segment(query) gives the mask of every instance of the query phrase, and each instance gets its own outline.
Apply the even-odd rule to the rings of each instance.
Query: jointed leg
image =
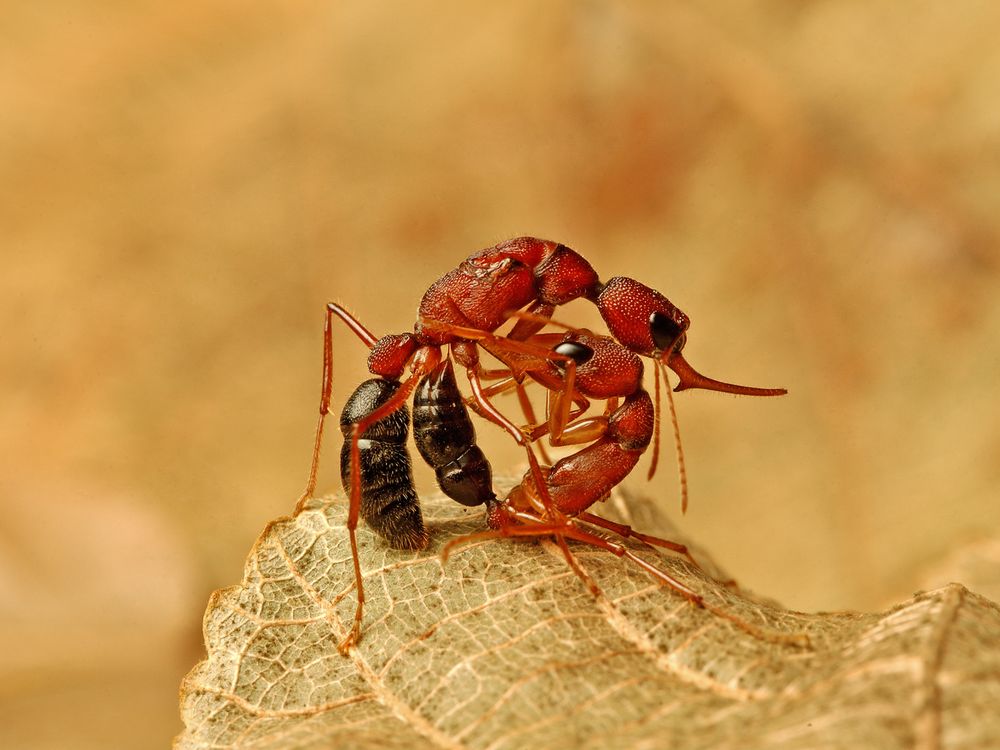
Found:
[[[356,423],[353,428],[351,439],[351,487],[347,523],[351,544],[357,590],[357,604],[353,624],[348,635],[338,648],[343,655],[359,640],[365,597],[356,536],[361,504],[361,472],[360,439],[368,428],[404,406],[410,394],[420,378],[425,374],[424,368],[418,367],[400,386],[393,395],[377,408]]]
[[[577,527],[570,518],[561,523],[547,523],[529,513],[508,510],[508,515],[522,523],[505,525],[499,529],[472,533],[452,540],[442,549],[442,556],[445,560],[454,548],[476,541],[494,538],[513,538],[555,535],[559,538],[576,540],[629,559],[662,583],[666,584],[683,596],[698,605],[703,604],[702,597],[683,583],[639,557],[621,545],[612,542]],[[578,566],[570,562],[576,572]],[[580,576],[586,581],[590,577]]]
[[[523,413],[528,422],[530,431],[538,425],[534,409],[524,387],[521,383],[515,383],[516,393]],[[548,454],[543,443],[538,443],[537,447],[544,463],[548,465],[552,465],[552,460]],[[532,443],[536,439],[532,436]]]
[[[630,526],[608,520],[588,512],[581,512],[576,518],[587,523],[610,531],[624,538],[632,538],[651,546],[662,547],[681,554],[697,568],[701,567],[691,554],[685,545],[636,531]]]
[[[352,557],[357,590],[356,609],[352,627],[345,639],[338,646],[338,650],[341,654],[346,656],[348,652],[359,640],[365,598],[356,533],[356,521],[352,527],[349,523],[348,530],[352,553]]]
[[[296,506],[296,512],[301,511],[305,504],[314,494],[317,481],[318,469],[326,417],[329,413],[332,388],[332,317],[337,316],[370,349],[377,339],[362,323],[337,303],[328,303],[326,309],[323,343],[323,365],[319,413],[309,474],[305,489]],[[338,647],[343,654],[358,640],[365,599],[356,534],[358,511],[360,504],[360,466],[355,455],[351,457],[358,470],[357,475],[352,471],[353,485],[349,510],[348,527],[357,591],[357,606],[353,625],[347,637]]]
[[[496,370],[488,370],[480,369],[478,373],[481,380],[493,377],[500,378],[491,385],[482,388],[483,397],[487,399],[512,390],[516,392],[521,408],[527,422],[526,430],[530,435],[531,442],[535,442],[540,437],[548,432],[548,426],[539,424],[533,407],[523,384],[510,375],[510,369]],[[537,447],[542,459],[545,464],[551,465],[552,462],[543,444],[539,443]],[[469,405],[479,414],[485,418],[491,418],[480,410],[479,404],[473,397]],[[535,432],[544,427],[540,432]]]
[[[530,305],[525,313],[516,313],[510,317],[518,317],[517,321],[508,334],[508,338],[515,340],[526,340],[541,330],[548,324],[556,306],[537,300]]]
[[[332,387],[332,322],[334,314],[340,318],[362,341],[370,349],[378,339],[349,312],[336,303],[327,303],[324,331],[323,369],[319,413],[309,474],[306,487],[296,506],[296,512],[300,511],[305,504],[313,495],[315,491],[325,420],[329,412]]]
[[[523,432],[506,417],[493,406],[483,393],[482,385],[474,368],[467,370],[474,398],[478,406],[477,411],[496,423],[511,435],[517,443],[525,448],[531,473],[547,515],[552,518],[561,518],[562,514],[556,509],[549,495],[541,469],[533,450],[531,443]]]

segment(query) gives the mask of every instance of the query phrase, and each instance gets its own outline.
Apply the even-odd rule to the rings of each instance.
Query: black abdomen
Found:
[[[496,498],[492,488],[491,468],[483,452],[476,444],[475,430],[456,383],[451,360],[446,359],[420,381],[414,397],[414,440],[422,457],[435,470],[439,485],[444,493],[458,502],[468,506],[476,506]]]
[[[427,537],[413,481],[410,461],[406,446],[409,424],[409,410],[403,404],[399,409],[373,424],[362,434],[359,442],[361,486],[360,515],[371,528],[396,548],[419,549],[426,545]],[[345,438],[341,453],[341,478],[346,493],[351,493],[351,443],[354,425],[390,399],[399,387],[399,382],[380,378],[372,378],[361,383],[346,402],[340,418],[341,430]]]

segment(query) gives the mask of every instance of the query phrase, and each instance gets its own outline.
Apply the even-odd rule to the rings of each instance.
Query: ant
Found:
[[[439,483],[448,495],[467,505],[486,504],[489,531],[477,532],[450,541],[441,552],[444,562],[455,547],[486,538],[556,536],[571,567],[597,597],[601,590],[565,547],[565,539],[573,539],[628,559],[699,607],[703,607],[757,637],[769,641],[801,643],[802,638],[768,632],[719,607],[708,604],[700,594],[623,546],[581,527],[581,522],[651,546],[666,548],[685,556],[695,567],[700,567],[684,545],[646,534],[588,512],[588,508],[602,499],[631,471],[650,442],[654,429],[654,412],[650,397],[642,386],[643,365],[639,357],[610,338],[579,329],[567,334],[538,334],[524,343],[538,347],[535,358],[518,357],[517,368],[552,390],[545,424],[524,428],[533,442],[548,434],[554,445],[592,444],[544,469],[544,489],[537,486],[530,470],[504,500],[498,500],[490,488],[488,464],[475,442],[475,432],[455,381],[451,361],[446,359],[422,380],[414,400],[414,437],[421,454],[437,471]],[[361,514],[377,533],[388,539],[420,539],[415,548],[426,544],[405,446],[408,418],[405,405],[366,430],[361,441]],[[374,378],[361,384],[349,400],[340,421],[346,438],[356,418],[374,410],[383,398],[357,398],[376,383],[390,395],[399,384]],[[608,401],[604,416],[580,418],[590,405],[588,397]],[[350,488],[350,442],[344,442],[341,471],[345,487]],[[568,360],[577,364],[574,386],[563,376]],[[511,378],[491,390],[509,390]],[[392,443],[388,462],[382,442]],[[563,407],[570,402],[578,404],[575,411]],[[541,344],[556,341],[550,351]],[[552,508],[542,498],[547,491]],[[415,518],[414,525],[398,519]],[[488,349],[497,341],[486,338]]]
[[[690,319],[661,294],[628,277],[615,277],[603,285],[588,261],[565,245],[523,236],[475,253],[431,285],[421,300],[413,333],[392,334],[377,338],[340,305],[328,302],[324,330],[324,356],[320,410],[309,477],[298,507],[302,508],[315,489],[325,418],[329,412],[332,386],[332,320],[336,316],[369,347],[368,366],[375,378],[359,385],[340,420],[345,439],[341,463],[350,502],[347,522],[358,591],[354,625],[340,648],[343,653],[359,639],[364,597],[356,535],[358,516],[363,513],[392,545],[420,549],[427,540],[409,474],[409,461],[405,451],[407,398],[445,363],[442,373],[450,371],[450,358],[465,368],[471,386],[473,406],[478,413],[502,427],[527,451],[531,490],[522,490],[540,503],[544,518],[557,519],[563,514],[550,497],[549,484],[531,448],[532,439],[492,405],[481,381],[491,374],[479,364],[479,345],[501,358],[540,357],[537,343],[527,342],[549,322],[556,307],[581,297],[595,302],[614,339],[626,349],[670,367],[681,378],[676,390],[699,388],[749,395],[781,395],[785,390],[749,388],[710,379],[695,371],[681,355]],[[470,431],[440,456],[430,458],[431,465],[441,470],[470,451],[478,463],[477,478],[462,477],[455,490],[459,502],[487,505],[492,524],[502,524],[497,507],[512,519],[528,511],[498,503],[489,487],[489,468]],[[578,573],[563,536],[604,546],[611,543],[560,522],[550,530],[530,529],[529,535],[553,533],[568,561]],[[395,495],[388,492],[364,502],[365,489],[373,490],[375,469],[384,457],[393,468]],[[562,362],[567,385],[574,382],[577,363],[572,354],[550,350],[544,358]],[[493,334],[511,316],[520,317],[506,337]],[[432,400],[429,414],[441,417],[444,393]],[[519,384],[518,393],[529,421],[535,421]],[[449,358],[442,360],[441,347],[449,344]],[[516,536],[525,533],[514,528],[501,535]],[[383,426],[382,421],[399,411],[400,415]],[[408,364],[411,375],[400,380]]]
[[[507,364],[509,375],[486,390],[490,395],[514,388],[526,374],[549,390],[545,423],[524,428],[533,442],[547,435],[552,446],[590,444],[543,469],[544,487],[537,485],[534,473],[529,471],[503,500],[486,500],[489,530],[472,533],[449,541],[441,551],[444,563],[454,549],[474,541],[496,538],[555,536],[570,566],[596,597],[602,596],[599,587],[570,554],[563,540],[572,539],[628,559],[698,607],[703,607],[761,640],[802,645],[809,640],[802,634],[783,634],[763,629],[720,607],[709,604],[700,594],[622,545],[582,527],[581,523],[654,547],[662,547],[682,555],[696,568],[702,568],[685,545],[641,532],[588,511],[596,503],[608,499],[612,489],[628,475],[659,430],[659,372],[656,378],[656,409],[643,385],[643,365],[639,356],[607,336],[549,321],[568,330],[565,334],[537,334],[524,343],[539,345],[540,355],[533,358],[496,351],[496,357]],[[679,432],[671,392],[667,391],[677,447],[683,497],[687,500]],[[590,405],[589,399],[604,399],[607,405],[602,416],[582,417]],[[494,336],[481,339],[482,348],[493,353]],[[566,375],[565,357],[575,362],[575,373]],[[655,472],[656,444],[649,476]],[[722,583],[735,587],[735,580]]]
[[[343,654],[358,640],[365,598],[356,539],[356,529],[359,516],[392,546],[401,549],[422,549],[428,540],[413,481],[410,460],[406,447],[410,418],[405,399],[416,384],[413,402],[414,442],[425,461],[435,470],[439,486],[446,495],[465,505],[496,507],[490,464],[476,442],[475,429],[454,374],[451,357],[442,358],[439,347],[427,347],[413,357],[412,376],[406,381],[380,375],[362,382],[346,401],[339,423],[345,439],[341,451],[341,480],[350,497],[348,524],[358,596],[353,628],[339,648]],[[320,418],[307,491],[300,499],[296,510],[303,509],[315,486],[323,424],[329,409],[331,354],[329,317],[325,340],[323,389]],[[476,403],[476,410],[493,418],[512,432],[527,449],[531,469],[539,479],[542,497],[546,494],[540,468],[524,433],[492,406],[484,394]],[[359,321],[333,302],[327,308],[340,316],[375,353],[379,342],[391,337],[376,339]],[[533,346],[490,335],[494,350],[512,348],[537,356],[544,353]],[[479,357],[474,343],[458,341],[449,346],[452,357]],[[557,352],[548,354],[572,371],[575,363],[571,357]]]
[[[492,394],[509,389],[525,373],[550,391],[545,423],[524,428],[533,442],[547,435],[552,446],[589,445],[543,469],[544,489],[551,507],[547,507],[533,473],[529,471],[503,501],[487,500],[487,522],[492,530],[453,540],[445,548],[445,556],[455,547],[473,539],[501,536],[532,536],[553,534],[582,541],[631,559],[695,603],[702,604],[702,598],[681,583],[632,554],[629,550],[583,530],[574,521],[581,521],[627,538],[632,537],[652,546],[661,546],[684,555],[694,566],[700,567],[684,545],[647,535],[587,512],[592,505],[607,498],[613,490],[632,470],[652,440],[658,423],[652,401],[643,384],[643,364],[639,357],[609,337],[596,335],[584,329],[573,329],[567,334],[542,334],[531,337],[527,343],[539,345],[540,355],[534,358],[519,357],[510,364],[512,375],[486,390]],[[602,416],[583,417],[592,398],[607,402]],[[566,376],[565,357],[570,358],[576,365],[573,377]],[[484,348],[490,350],[492,341],[483,341]]]
[[[415,394],[413,412],[414,441],[421,455],[436,472],[439,485],[446,494],[464,505],[475,506],[495,499],[489,462],[476,443],[475,430],[455,381],[451,360],[447,358],[422,378]],[[410,423],[409,411],[405,404],[368,427],[358,439],[360,479],[359,514],[373,530],[397,549],[422,549],[428,541],[413,481],[410,460],[406,445]],[[341,452],[341,479],[346,492],[351,493],[355,482],[352,472],[352,434],[354,426],[389,400],[400,387],[399,381],[373,377],[361,383],[346,402],[340,418],[340,426],[345,439]]]

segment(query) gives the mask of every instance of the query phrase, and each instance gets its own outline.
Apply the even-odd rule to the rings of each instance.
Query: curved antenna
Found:
[[[324,328],[323,365],[319,412],[309,473],[306,488],[296,504],[296,512],[302,509],[307,501],[313,497],[317,483],[319,462],[326,417],[330,410],[330,403],[332,392],[332,368],[333,364],[332,343],[332,321],[335,314],[370,350],[378,339],[362,323],[343,307],[337,303],[327,302]]]
[[[783,388],[766,389],[739,385],[716,380],[703,375],[696,371],[683,357],[679,352],[674,352],[657,361],[664,363],[679,376],[680,382],[674,390],[678,392],[688,389],[697,388],[741,395],[758,396],[777,396],[787,394],[787,390]]]
[[[673,430],[678,471],[679,488],[681,497],[682,514],[686,514],[688,504],[688,485],[686,467],[678,422],[668,374],[661,359],[656,361],[656,365],[661,368],[666,387],[669,408]]]
[[[660,371],[658,367],[654,366],[654,381],[655,385],[654,392],[655,396],[654,423],[654,432],[653,453],[647,476],[647,481],[652,480],[655,474],[657,468],[660,446],[661,420],[660,375]],[[669,383],[667,386],[669,392]]]

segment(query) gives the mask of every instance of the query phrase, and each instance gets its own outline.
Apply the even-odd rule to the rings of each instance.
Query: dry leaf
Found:
[[[1000,607],[956,584],[924,594],[880,614],[791,612],[726,588],[681,560],[668,556],[657,563],[701,592],[710,604],[754,623],[762,632],[747,630],[656,585],[640,569],[606,553],[574,545],[574,553],[604,591],[597,600],[567,566],[553,542],[484,541],[461,549],[443,567],[436,553],[451,537],[482,529],[482,515],[439,497],[423,503],[433,539],[430,548],[417,554],[392,551],[362,527],[358,530],[368,595],[362,643],[345,658],[336,649],[354,615],[353,580],[343,501],[321,500],[297,516],[270,523],[249,554],[243,584],[214,593],[205,616],[206,659],[192,670],[181,687],[181,710],[186,727],[176,748],[518,748],[522,747],[639,748],[983,748],[1000,742]],[[807,647],[769,636],[808,634]]]

